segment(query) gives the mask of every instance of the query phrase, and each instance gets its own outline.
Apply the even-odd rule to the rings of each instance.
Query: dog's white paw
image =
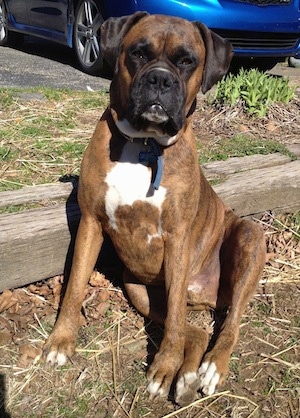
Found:
[[[200,387],[202,391],[205,395],[210,395],[214,394],[217,385],[220,379],[220,375],[217,370],[217,368],[214,362],[204,362],[200,367],[198,372],[199,374]]]
[[[182,375],[177,382],[176,386],[176,390],[175,401],[181,406],[185,406],[189,404],[194,401],[197,397],[197,392],[200,386],[199,378],[196,372],[187,372]]]
[[[168,395],[168,390],[167,388],[163,388],[159,382],[151,381],[150,381],[147,387],[147,390],[153,397],[156,396],[164,397]]]
[[[66,355],[62,353],[60,353],[56,351],[52,351],[47,355],[46,359],[46,363],[50,364],[52,366],[59,365],[57,366],[62,366],[66,364],[68,359]]]

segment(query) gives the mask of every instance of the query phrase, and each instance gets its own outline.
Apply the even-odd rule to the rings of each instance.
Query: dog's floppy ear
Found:
[[[146,12],[137,12],[132,15],[114,18],[115,17],[110,18],[103,23],[101,27],[101,48],[103,57],[112,69],[114,69],[116,64],[117,58],[119,54],[119,47],[122,40],[125,35],[129,30],[133,26],[142,18],[149,14]]]
[[[199,22],[193,22],[198,28],[201,34],[205,44],[206,50],[206,57],[202,83],[201,89],[204,94],[225,75],[228,71],[231,60],[233,56],[233,49],[231,44],[228,40],[223,38],[212,31],[205,25]]]

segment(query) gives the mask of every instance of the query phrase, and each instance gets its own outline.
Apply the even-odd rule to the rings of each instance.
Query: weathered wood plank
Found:
[[[9,288],[13,288],[44,279],[63,273],[70,244],[73,240],[76,233],[80,216],[80,212],[77,204],[67,205],[59,205],[47,208],[32,210],[10,215],[0,215],[0,292]]]
[[[262,213],[267,210],[273,210],[278,213],[294,211],[300,209],[300,159],[283,165],[261,169],[257,169],[233,174],[221,184],[214,186],[215,190],[226,204],[236,211],[239,216],[247,216]]]
[[[257,169],[276,166],[285,164],[291,161],[290,157],[286,155],[282,155],[278,153],[279,154],[261,155],[254,155],[242,157],[233,157],[228,160],[222,161],[216,161],[208,163],[203,164],[202,168],[207,179],[211,179],[217,175],[220,176],[225,176],[236,173],[241,172]]]
[[[66,199],[70,194],[73,188],[73,183],[69,182],[67,183],[47,184],[35,186],[28,186],[19,190],[0,192],[0,207],[12,206],[17,205],[22,205],[26,204],[52,200],[57,199]]]
[[[299,159],[300,155],[300,143],[296,143],[294,144],[290,144],[286,145],[286,148],[291,152],[297,156]]]
[[[249,170],[257,169],[275,166],[285,164],[291,161],[291,158],[287,155],[283,155],[279,153],[273,153],[275,154],[263,155],[259,154],[241,157],[233,157],[227,160],[223,161],[215,161],[206,163],[201,166],[208,180],[212,179],[217,176],[226,176],[232,174]],[[292,144],[285,147],[297,157],[300,158],[300,144]]]

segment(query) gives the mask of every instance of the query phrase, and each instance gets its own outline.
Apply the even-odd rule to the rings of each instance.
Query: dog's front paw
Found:
[[[204,361],[201,365],[198,372],[199,376],[200,388],[205,395],[211,395],[215,393],[216,386],[220,383],[220,379],[221,375],[218,371],[216,364],[214,362]]]
[[[152,364],[149,369],[147,375],[148,383],[147,390],[151,396],[157,396],[164,397],[168,395],[170,388],[172,382],[177,372],[181,365],[182,361],[181,357],[177,353],[173,355],[173,353],[157,353]]]
[[[58,365],[59,366],[65,365],[70,357],[74,354],[75,350],[76,340],[73,336],[58,332],[53,331],[45,343],[43,349],[43,356],[46,362],[52,366]]]
[[[198,396],[197,392],[200,388],[200,384],[198,374],[195,372],[186,372],[179,378],[176,384],[176,388],[175,399],[176,403],[183,407],[184,406],[188,405],[199,397]]]
[[[63,353],[56,350],[51,350],[46,356],[46,363],[51,365],[52,366],[56,366],[54,365],[61,366],[62,366],[66,364],[68,359],[68,357]]]

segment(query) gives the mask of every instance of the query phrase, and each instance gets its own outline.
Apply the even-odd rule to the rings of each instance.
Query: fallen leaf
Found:
[[[110,306],[110,303],[108,302],[101,302],[96,308],[97,314],[98,312],[99,317],[104,315],[106,313]]]
[[[30,364],[32,360],[28,358],[28,357],[25,353],[23,356],[22,354],[18,360],[17,365],[17,367],[22,368],[27,368],[29,364]]]
[[[271,253],[267,253],[266,256],[266,263],[267,263],[271,260],[276,256],[276,253],[272,252]]]
[[[9,344],[12,340],[12,332],[5,328],[4,330],[0,331],[0,346],[4,346]]]
[[[107,290],[101,290],[98,295],[97,298],[98,301],[99,299],[99,302],[103,302],[107,301],[110,297],[110,292]]]
[[[244,133],[249,131],[249,127],[248,127],[245,125],[240,125],[239,128],[241,132],[245,132]]]
[[[4,312],[3,311],[8,309],[15,305],[17,303],[18,299],[14,297],[13,292],[9,290],[5,290],[0,296],[0,312]]]
[[[89,284],[94,287],[108,287],[110,283],[110,281],[106,279],[104,275],[96,271],[94,271],[90,277]]]
[[[278,127],[277,126],[275,122],[273,121],[269,121],[266,126],[266,129],[269,131],[273,132],[273,131],[277,130]]]

